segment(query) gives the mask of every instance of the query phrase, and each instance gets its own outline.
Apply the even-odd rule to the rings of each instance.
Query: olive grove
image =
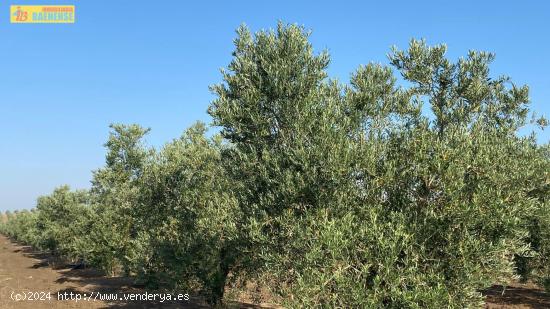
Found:
[[[533,280],[550,289],[550,146],[538,144],[534,133],[525,137],[518,130],[532,123],[544,128],[547,120],[531,118],[528,87],[513,83],[509,77],[493,76],[489,70],[494,54],[472,51],[456,61],[447,58],[445,45],[428,46],[423,40],[412,40],[407,50],[391,49],[388,66],[373,63],[357,67],[348,84],[328,77],[329,53],[315,51],[309,41],[309,32],[298,26],[279,23],[276,29],[251,33],[245,26],[238,28],[232,62],[222,72],[222,81],[210,89],[216,95],[208,110],[217,134],[207,135],[208,125],[198,122],[159,150],[147,146],[144,139],[149,130],[136,125],[111,125],[105,166],[94,172],[90,191],[71,191],[66,185],[39,199],[35,210],[6,214],[0,222],[0,232],[17,240],[102,269],[109,274],[125,274],[153,289],[190,289],[202,295],[210,304],[221,304],[229,284],[238,280],[258,282],[286,307],[367,308],[458,308],[483,306],[482,290],[496,283],[506,284],[514,279]]]

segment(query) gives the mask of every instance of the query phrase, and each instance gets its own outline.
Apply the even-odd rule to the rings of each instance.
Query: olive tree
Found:
[[[65,185],[57,188],[49,195],[38,197],[36,211],[37,215],[36,230],[37,236],[39,240],[34,245],[39,248],[48,249],[56,254],[63,255],[75,259],[83,258],[83,237],[87,232],[84,227],[88,222],[89,197],[88,192],[83,190],[77,191],[71,191],[69,186]]]
[[[222,154],[229,164],[232,178],[243,190],[237,190],[238,206],[248,219],[244,229],[247,251],[253,258],[248,266],[272,275],[277,283],[274,291],[282,294],[288,306],[423,308],[481,306],[483,299],[480,290],[496,282],[503,282],[515,276],[515,257],[529,255],[528,231],[522,219],[524,214],[539,210],[539,203],[528,196],[531,170],[525,171],[521,161],[533,146],[533,139],[517,137],[517,130],[526,123],[528,112],[528,88],[514,84],[506,77],[493,79],[488,73],[493,54],[473,52],[454,63],[445,58],[445,46],[428,47],[423,41],[412,41],[408,51],[393,50],[389,62],[411,86],[399,86],[391,68],[372,64],[360,67],[352,76],[350,86],[328,79],[326,71],[329,61],[328,53],[315,54],[303,27],[280,24],[276,31],[260,31],[253,36],[244,26],[239,29],[233,59],[223,76],[224,82],[212,88],[217,96],[209,110],[224,137],[234,146]],[[433,115],[423,113],[422,104],[428,104]]]
[[[141,182],[142,198],[138,208],[142,222],[140,229],[146,233],[149,240],[147,254],[143,255],[142,272],[149,284],[176,289],[194,289],[204,295],[211,304],[219,303],[223,297],[225,285],[229,274],[236,262],[235,248],[238,244],[236,227],[237,211],[232,185],[226,175],[221,156],[222,145],[220,136],[209,139],[205,137],[206,126],[200,122],[185,131],[181,137],[165,145],[154,157],[146,167]]]
[[[151,152],[145,145],[143,139],[149,130],[135,124],[130,125],[112,124],[108,140],[105,145],[107,149],[106,166],[94,172],[91,191],[91,201],[93,209],[92,216],[93,225],[88,236],[92,247],[90,258],[92,264],[100,267],[113,275],[121,270],[126,274],[130,274],[135,260],[139,254],[136,249],[137,232],[135,218],[133,214],[139,194],[138,182],[142,174],[144,165]]]

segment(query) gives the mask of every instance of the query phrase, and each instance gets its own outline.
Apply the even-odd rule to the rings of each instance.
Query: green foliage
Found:
[[[13,215],[8,215],[5,224],[0,225],[0,232],[4,233],[24,243],[29,244],[39,249],[50,250],[56,254],[62,255],[75,260],[82,259],[86,256],[87,246],[84,240],[87,230],[85,227],[89,221],[89,197],[87,191],[77,191],[71,192],[68,186],[63,186],[55,189],[51,195],[39,197],[37,203],[37,207],[30,211],[23,211]]]
[[[28,244],[35,244],[38,242],[37,219],[37,213],[33,211],[24,210],[22,211],[17,211],[13,214],[8,212],[5,214],[5,218],[0,222],[0,233],[9,236],[18,241]]]
[[[65,186],[38,200],[36,210],[4,215],[0,221],[0,232],[20,241],[97,266],[112,274],[123,272],[152,287],[171,290],[192,290],[203,295],[211,304],[220,304],[230,280],[270,280],[262,283],[281,298],[287,307],[368,308],[449,308],[481,307],[484,301],[480,291],[494,283],[506,283],[519,276],[550,287],[550,145],[537,145],[535,136],[520,137],[517,130],[529,122],[528,86],[517,86],[507,77],[492,78],[489,67],[495,55],[476,51],[454,62],[445,57],[446,46],[427,46],[425,42],[413,40],[407,50],[394,49],[389,56],[391,67],[375,64],[360,66],[351,76],[349,85],[328,78],[329,54],[315,52],[308,40],[309,32],[298,26],[279,23],[277,29],[253,34],[244,26],[238,29],[233,60],[222,73],[223,83],[211,87],[216,97],[209,109],[215,125],[221,127],[221,134],[206,138],[207,127],[199,122],[159,150],[149,149],[142,140],[149,130],[136,125],[113,125],[107,144],[106,166],[94,172],[91,191],[71,191]],[[547,122],[541,117],[536,123],[543,128]]]
[[[529,256],[517,257],[518,270],[523,280],[533,279],[550,291],[550,181],[550,144],[543,147],[533,147],[528,156],[519,160],[524,164],[524,168],[530,177],[528,182],[521,183],[521,186],[526,188],[528,197],[535,200],[540,206],[534,211],[523,213],[523,221],[529,233],[527,240],[534,252]]]
[[[91,264],[98,266],[111,274],[115,274],[121,270],[126,274],[131,274],[133,262],[138,254],[136,250],[137,234],[135,218],[133,212],[139,196],[140,188],[138,184],[143,171],[144,165],[151,153],[144,145],[143,138],[150,131],[134,124],[130,125],[115,124],[110,126],[112,130],[105,146],[107,149],[106,166],[94,172],[91,191],[93,214],[93,227],[89,237],[90,244],[93,255]]]
[[[222,298],[227,277],[234,263],[237,232],[235,222],[237,214],[236,203],[232,193],[231,184],[225,176],[225,171],[220,152],[223,147],[219,137],[209,140],[204,136],[206,129],[204,124],[198,123],[186,131],[182,137],[167,144],[146,167],[141,183],[142,199],[137,208],[141,220],[140,230],[147,233],[148,245],[148,253],[139,264],[143,267],[142,271],[150,284],[158,284],[181,290],[192,288],[199,289],[213,304]]]
[[[488,67],[494,55],[471,52],[466,59],[453,63],[446,59],[444,46],[429,47],[420,41],[412,41],[408,51],[394,51],[389,60],[412,86],[406,89],[397,86],[391,69],[375,65],[362,66],[353,76],[350,88],[326,79],[327,54],[314,55],[303,28],[279,24],[277,32],[260,32],[254,38],[242,27],[238,32],[234,59],[223,74],[225,83],[213,88],[218,97],[209,108],[216,124],[222,126],[222,134],[236,146],[224,154],[236,171],[232,176],[245,190],[239,193],[239,206],[250,219],[246,226],[249,248],[265,271],[275,275],[276,287],[289,307],[461,307],[478,306],[483,302],[479,291],[495,282],[505,282],[514,276],[514,257],[528,255],[528,231],[525,227],[524,214],[540,211],[540,203],[529,197],[529,187],[534,183],[531,174],[539,169],[525,170],[521,158],[528,159],[535,145],[533,139],[516,137],[515,132],[526,122],[528,97],[527,87],[517,87],[506,78],[491,79]],[[422,101],[431,105],[434,116],[430,118],[420,113]]]
[[[39,235],[39,242],[35,245],[39,248],[47,249],[56,251],[61,254],[76,258],[82,257],[81,246],[79,243],[85,233],[81,226],[85,223],[88,218],[88,192],[84,191],[79,191],[71,192],[69,186],[63,186],[55,189],[51,195],[39,197],[37,203],[38,223],[37,227]]]

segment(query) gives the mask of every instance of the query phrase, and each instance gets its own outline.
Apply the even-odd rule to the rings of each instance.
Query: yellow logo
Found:
[[[10,10],[10,19],[11,23],[75,23],[75,9],[74,5],[11,5]]]

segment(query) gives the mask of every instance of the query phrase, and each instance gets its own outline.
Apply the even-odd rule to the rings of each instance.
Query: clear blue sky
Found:
[[[457,58],[471,49],[492,51],[498,55],[493,67],[494,75],[507,74],[517,83],[527,83],[531,88],[532,107],[540,114],[550,116],[548,101],[550,97],[550,6],[547,1],[456,1],[452,4],[441,1],[387,1],[383,4],[339,1],[252,1],[248,2],[232,1],[71,1],[2,1],[0,19],[0,211],[34,207],[37,196],[51,192],[57,185],[68,184],[75,188],[88,188],[92,170],[101,166],[104,161],[103,145],[108,135],[108,125],[113,122],[136,123],[153,128],[147,141],[154,147],[179,136],[184,129],[197,120],[209,121],[206,109],[213,97],[207,87],[222,80],[218,70],[230,62],[235,28],[244,22],[254,31],[276,26],[277,20],[301,24],[314,31],[311,40],[317,50],[328,49],[332,57],[329,74],[345,82],[358,65],[373,62],[387,63],[386,55],[391,45],[405,48],[411,38],[425,38],[429,44],[447,43],[450,58]],[[9,24],[9,4],[76,4],[76,24]],[[546,130],[538,140],[546,143],[550,138],[550,134]]]

